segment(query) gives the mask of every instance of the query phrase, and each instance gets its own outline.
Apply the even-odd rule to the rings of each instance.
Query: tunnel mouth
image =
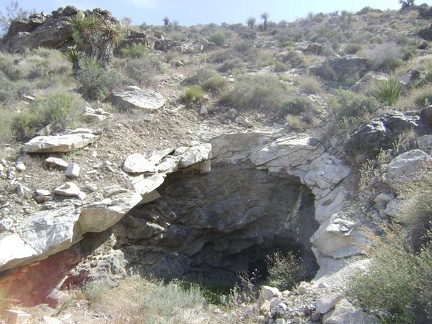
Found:
[[[201,174],[195,170],[170,174],[158,190],[161,197],[153,202],[136,206],[115,226],[114,230],[117,240],[117,247],[124,252],[130,271],[148,277],[154,277],[169,280],[176,278],[224,287],[231,287],[239,282],[239,274],[257,272],[257,282],[263,282],[268,276],[266,265],[267,256],[278,251],[284,254],[290,252],[302,259],[302,278],[311,279],[319,268],[311,249],[310,238],[319,225],[315,218],[314,197],[310,189],[301,184],[299,178],[283,173],[277,174],[255,168],[250,162],[235,163],[213,163],[211,173]]]

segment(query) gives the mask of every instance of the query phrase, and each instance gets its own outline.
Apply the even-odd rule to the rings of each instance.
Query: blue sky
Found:
[[[192,25],[214,23],[219,24],[223,22],[230,23],[246,23],[247,18],[256,17],[259,23],[261,13],[266,12],[270,14],[270,21],[278,22],[282,20],[292,21],[298,18],[306,17],[308,13],[330,12],[346,10],[352,12],[356,12],[366,6],[379,9],[400,9],[399,0],[285,0],[151,0],[118,0],[112,1],[90,0],[44,0],[40,1],[28,0],[18,0],[20,6],[25,9],[34,9],[38,12],[50,13],[59,7],[63,7],[67,5],[72,5],[80,9],[102,8],[111,11],[116,18],[131,17],[133,25],[139,25],[143,23],[158,25],[164,24],[162,20],[166,15],[171,21],[176,20],[182,25],[188,26]],[[0,11],[5,12],[6,5],[10,4],[10,0],[0,0]],[[432,3],[428,1],[416,1],[416,3]]]

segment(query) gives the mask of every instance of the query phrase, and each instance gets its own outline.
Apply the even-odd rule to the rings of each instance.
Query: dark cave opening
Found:
[[[231,286],[239,281],[239,273],[247,272],[251,273],[257,268],[261,281],[267,278],[266,260],[267,256],[277,251],[284,253],[292,251],[302,259],[305,278],[311,279],[318,269],[309,239],[319,226],[314,217],[314,197],[310,190],[301,184],[298,178],[284,174],[276,174],[263,170],[258,170],[249,163],[232,164],[228,163],[213,164],[211,173],[201,174],[195,171],[170,174],[158,191],[162,197],[152,202],[134,207],[115,228],[117,239],[117,247],[123,250],[132,270],[142,275],[168,279],[181,278],[190,281]]]

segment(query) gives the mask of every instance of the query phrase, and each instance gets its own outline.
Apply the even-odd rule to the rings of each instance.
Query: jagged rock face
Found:
[[[56,49],[64,49],[70,46],[74,45],[72,25],[71,26],[70,18],[76,15],[78,11],[75,7],[70,6],[53,11],[51,15],[39,14],[34,14],[25,19],[12,21],[7,33],[0,44],[0,48],[6,52],[15,53],[24,53],[25,51],[40,47]],[[128,36],[119,46],[120,49],[133,44],[142,44],[147,47],[149,46],[147,36],[143,33],[131,32]],[[104,20],[109,21],[114,24],[119,24],[118,20],[112,17],[112,15],[109,11],[98,9],[85,12],[95,14]]]
[[[11,25],[6,35],[3,40],[2,49],[11,53],[21,53],[29,49],[40,47],[44,47],[58,49],[68,45],[71,45],[73,41],[72,36],[72,27],[69,18],[77,13],[77,9],[73,7],[69,6],[64,9],[60,8],[51,15],[47,16],[43,14],[37,14],[31,15],[28,19],[12,21]]]
[[[266,255],[278,249],[286,251],[293,249],[303,251],[303,259],[309,262],[309,276],[317,270],[310,251],[309,239],[318,227],[318,223],[314,217],[314,198],[310,191],[296,177],[257,170],[251,162],[239,164],[221,163],[214,164],[211,172],[206,174],[192,173],[176,173],[169,176],[158,190],[162,198],[149,204],[138,206],[129,212],[115,228],[118,244],[129,261],[129,266],[138,270],[143,274],[167,278],[202,275],[219,277],[232,275],[237,271],[248,270],[250,265],[264,260]]]
[[[365,156],[378,154],[380,151],[393,148],[394,143],[397,138],[398,134],[408,130],[414,130],[418,131],[419,121],[418,116],[408,116],[397,112],[382,115],[378,118],[372,120],[368,123],[360,126],[354,131],[345,145],[345,149],[348,154],[354,156],[362,152]]]
[[[347,56],[340,58],[332,58],[325,61],[324,63],[310,67],[310,72],[322,78],[330,85],[335,87],[342,86],[351,86],[353,82],[352,81],[354,77],[361,78],[367,71],[367,60],[359,57],[353,56]]]

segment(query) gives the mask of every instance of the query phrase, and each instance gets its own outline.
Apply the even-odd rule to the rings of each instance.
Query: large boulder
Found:
[[[361,247],[366,245],[367,241],[361,233],[357,230],[354,222],[337,214],[334,214],[320,225],[319,229],[316,232],[311,238],[311,241],[324,256],[329,256],[335,258],[342,258],[361,253]]]
[[[397,140],[399,134],[405,131],[416,129],[418,125],[419,116],[409,116],[399,112],[391,112],[393,113],[388,113],[372,120],[371,121],[356,128],[345,145],[345,151],[349,156],[363,155],[364,157],[375,156],[382,150],[393,149],[395,141]]]
[[[422,176],[424,176],[431,161],[431,156],[423,151],[418,149],[414,149],[404,153],[398,156],[392,160],[388,166],[387,173],[385,177],[385,181],[391,186],[395,188],[401,185],[417,180],[421,179]]]
[[[99,139],[99,136],[94,134],[88,133],[75,133],[73,134],[68,134],[56,136],[38,136],[25,143],[23,147],[23,151],[29,153],[52,153],[56,152],[63,153],[69,152],[72,150],[81,148],[93,143]]]
[[[44,211],[36,213],[26,219],[20,226],[17,233],[6,236],[0,239],[0,272],[6,270],[45,258],[58,252],[64,250],[81,239],[82,232],[80,227],[75,225],[79,217],[79,213],[74,208],[66,207],[61,209],[50,211]]]
[[[332,58],[328,59],[323,63],[313,66],[309,68],[310,73],[318,76],[330,84],[339,85],[346,85],[350,86],[353,82],[358,81],[354,78],[361,78],[367,71],[367,60],[356,56],[346,56],[339,58]]]
[[[148,112],[152,112],[160,108],[165,104],[165,100],[163,96],[155,90],[147,89],[141,89],[138,87],[130,86],[123,91],[117,91],[113,92],[113,98],[112,100],[114,105],[123,110],[132,109],[139,109]]]
[[[2,47],[5,51],[13,53],[22,53],[27,50],[40,47],[44,47],[58,49],[64,47],[73,43],[72,35],[73,31],[69,18],[77,13],[77,9],[73,7],[69,6],[65,8],[60,8],[51,15],[47,16],[43,14],[34,14],[25,19],[12,21],[10,26],[8,32],[3,39]]]

